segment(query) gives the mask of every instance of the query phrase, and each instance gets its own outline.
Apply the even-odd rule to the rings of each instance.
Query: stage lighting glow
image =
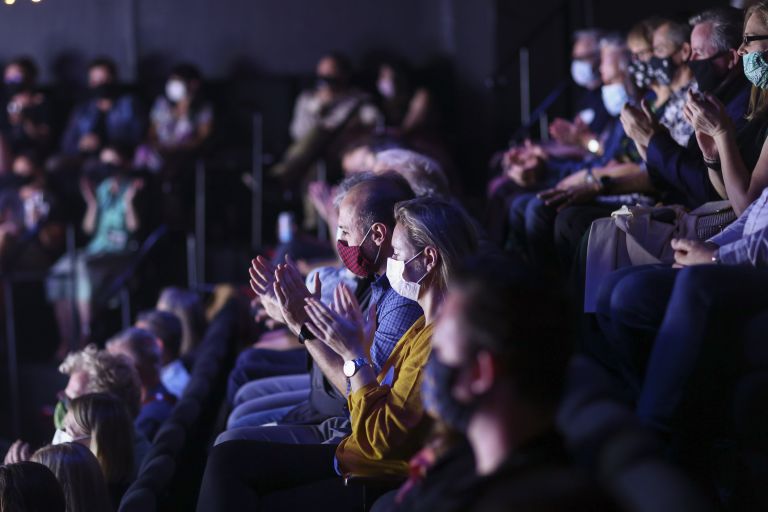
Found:
[[[13,5],[15,2],[15,0],[4,0],[5,4],[8,5]]]

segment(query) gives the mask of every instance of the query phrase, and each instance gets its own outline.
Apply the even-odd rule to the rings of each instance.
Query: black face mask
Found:
[[[721,84],[724,78],[713,65],[713,60],[722,56],[725,53],[719,53],[709,58],[695,61],[689,61],[688,65],[691,69],[698,85],[699,90],[703,92],[712,92]]]
[[[337,89],[341,87],[342,81],[337,77],[330,75],[318,75],[316,78],[316,85],[318,88],[327,87],[331,89]]]
[[[10,98],[28,89],[24,83],[20,82],[6,82],[5,87],[8,97]]]
[[[422,385],[422,398],[425,408],[437,416],[447,425],[458,432],[462,433],[466,432],[471,417],[476,407],[476,404],[464,404],[455,399],[452,391],[461,368],[447,366],[439,361],[432,353],[425,367]]]
[[[92,98],[97,100],[101,100],[105,99],[112,100],[116,98],[118,94],[118,90],[116,84],[101,84],[90,89],[90,93]]]
[[[655,56],[650,59],[649,64],[653,77],[660,85],[669,85],[672,81],[678,66],[673,60],[672,57],[660,58]]]
[[[638,88],[643,89],[650,87],[653,82],[654,78],[652,71],[648,63],[638,60],[634,60],[628,65],[628,70],[633,81]]]

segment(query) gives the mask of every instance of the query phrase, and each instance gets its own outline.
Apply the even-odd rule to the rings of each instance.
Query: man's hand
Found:
[[[637,146],[647,147],[655,134],[661,130],[661,127],[653,114],[647,101],[643,100],[641,103],[641,110],[629,104],[624,106],[620,115],[620,120],[626,134],[634,141]]]
[[[312,298],[319,300],[321,295],[321,284],[318,273],[314,277],[314,294],[309,292],[300,274],[294,265],[289,262],[284,264],[280,264],[275,271],[275,281],[273,287],[282,315],[286,324],[291,331],[298,336],[303,325],[307,323],[308,318],[305,308],[305,299]]]
[[[505,175],[516,184],[524,188],[530,187],[538,182],[544,168],[543,165],[546,159],[546,155],[541,147],[526,140],[523,146],[513,147],[505,153],[502,160],[502,168]]]
[[[601,186],[597,183],[583,183],[580,185],[565,189],[554,188],[542,192],[537,196],[549,207],[555,208],[559,212],[568,207],[573,205],[584,204],[591,201],[600,194]]]
[[[710,94],[702,94],[689,91],[687,101],[684,108],[684,114],[689,123],[692,125],[697,134],[701,133],[709,136],[714,139],[727,133],[732,127],[731,121],[722,102]]]
[[[307,324],[309,329],[318,339],[322,341],[345,361],[361,357],[370,357],[369,342],[365,338],[372,334],[370,327],[371,322],[364,322],[359,305],[349,291],[344,285],[339,285],[334,292],[334,308],[330,308],[318,300],[313,298],[306,299],[305,310],[312,323]]]
[[[99,148],[101,143],[97,134],[89,133],[82,136],[79,141],[78,147],[80,151],[87,152],[91,152],[95,151]]]
[[[585,170],[580,170],[563,178],[556,184],[554,188],[558,190],[566,190],[583,185],[587,180],[588,172]]]
[[[250,281],[250,286],[259,299],[261,305],[265,314],[275,321],[280,323],[284,323],[284,318],[274,290],[275,268],[264,256],[259,256],[252,260],[252,265],[249,269]]]
[[[550,126],[549,131],[550,135],[556,142],[567,145],[581,145],[583,138],[589,133],[589,128],[581,119],[577,117],[574,123],[561,118],[556,118]]]
[[[32,453],[32,451],[29,444],[20,440],[16,440],[11,446],[6,454],[4,461],[4,464],[12,464],[30,460]]]
[[[690,239],[672,239],[671,246],[675,252],[675,266],[679,268],[688,266],[713,263],[713,258],[718,248],[717,244]]]

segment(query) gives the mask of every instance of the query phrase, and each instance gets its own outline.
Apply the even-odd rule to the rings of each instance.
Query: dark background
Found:
[[[213,82],[226,82],[235,78],[254,85],[241,92],[244,106],[273,111],[266,121],[268,149],[279,152],[287,141],[287,119],[297,84],[286,79],[310,76],[317,58],[325,51],[335,49],[345,52],[360,66],[373,54],[383,51],[403,57],[422,70],[421,80],[434,89],[448,116],[446,124],[450,142],[465,176],[484,176],[483,164],[490,152],[504,142],[519,123],[518,49],[522,44],[530,47],[533,84],[530,92],[534,107],[558,82],[567,79],[570,35],[574,29],[590,25],[625,30],[645,16],[659,13],[683,18],[695,11],[726,2],[691,0],[655,0],[633,1],[603,0],[145,0],[43,0],[39,3],[17,0],[13,6],[0,5],[0,61],[25,53],[39,61],[43,83],[65,85],[73,95],[83,80],[86,62],[97,55],[109,55],[118,62],[122,79],[127,82],[141,81],[147,89],[148,96],[157,91],[169,67],[180,60],[193,61]],[[568,103],[565,99],[555,106],[556,113],[567,113]],[[467,179],[465,184],[476,190],[482,180]]]

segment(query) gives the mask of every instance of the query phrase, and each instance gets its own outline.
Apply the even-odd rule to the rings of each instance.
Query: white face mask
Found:
[[[395,90],[395,86],[392,80],[379,80],[377,83],[377,88],[382,97],[389,99],[395,96],[396,91]]]
[[[576,84],[582,87],[587,87],[594,84],[599,80],[593,67],[592,63],[582,60],[573,60],[571,66],[571,74],[573,79]]]
[[[601,90],[603,102],[606,109],[611,116],[617,116],[620,114],[623,107],[628,101],[629,97],[623,83],[616,83],[618,84],[603,85]]]
[[[66,430],[62,429],[57,429],[55,433],[51,442],[52,445],[56,445],[64,443],[68,443],[77,442],[88,438],[91,436],[84,436],[73,438]]]
[[[74,441],[71,435],[62,429],[57,429],[55,433],[51,442],[52,445],[56,445],[64,443],[70,443]]]
[[[183,100],[187,95],[187,88],[185,83],[180,80],[174,79],[167,82],[165,92],[168,99],[174,102],[178,102]]]
[[[403,276],[406,265],[412,261],[424,251],[422,250],[407,261],[400,261],[388,257],[386,274],[391,287],[397,293],[405,298],[415,301],[419,298],[421,290],[421,283],[427,275],[426,273],[416,282],[406,281]]]

